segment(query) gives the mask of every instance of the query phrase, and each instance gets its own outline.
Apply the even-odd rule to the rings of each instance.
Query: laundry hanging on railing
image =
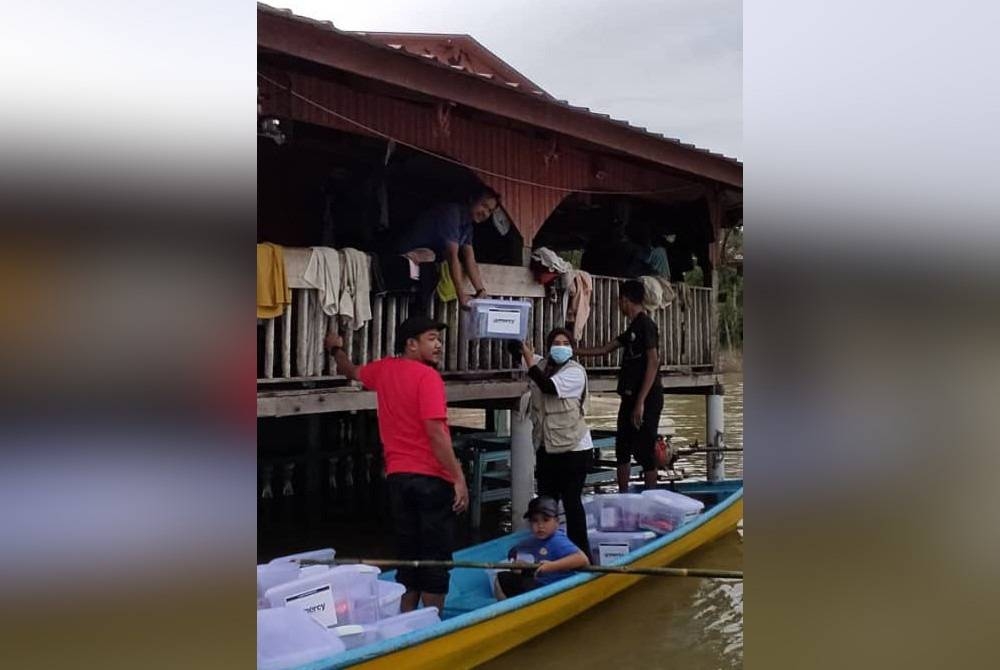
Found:
[[[283,250],[281,246],[270,243],[257,244],[257,319],[264,319],[275,318],[283,313],[285,305],[289,304],[291,300],[291,290],[287,282],[284,260]]]
[[[671,285],[668,277],[643,276],[638,279],[642,282],[644,288],[645,296],[643,307],[649,312],[652,312],[670,305],[676,298],[676,293]]]
[[[531,268],[537,281],[543,285],[547,286],[557,277],[565,274],[573,270],[572,265],[568,262],[560,257],[553,251],[545,247],[539,247],[532,252],[531,259]]]
[[[323,312],[329,316],[336,316],[340,311],[342,277],[341,262],[341,256],[337,249],[316,246],[312,248],[310,259],[302,278],[305,283],[318,290]]]
[[[338,317],[342,326],[352,330],[358,330],[371,320],[371,261],[367,253],[351,248],[339,250],[326,247],[313,247],[310,259],[302,278],[305,283],[319,291],[322,310],[325,315]]]
[[[370,295],[370,260],[367,253],[352,248],[341,249],[343,256],[342,278],[340,304],[340,315],[342,325],[351,330],[360,330],[372,317]]]
[[[437,294],[442,303],[447,303],[458,299],[458,294],[451,275],[449,263],[446,261],[438,264],[439,278],[436,288]]]
[[[566,276],[568,304],[565,310],[567,324],[572,324],[573,335],[577,342],[580,342],[585,330],[591,308],[591,298],[593,290],[593,281],[590,273],[570,269]]]

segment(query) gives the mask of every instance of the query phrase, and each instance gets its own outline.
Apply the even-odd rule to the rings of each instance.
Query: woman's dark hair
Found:
[[[546,337],[546,350],[550,349],[556,336],[563,335],[568,339],[572,348],[576,349],[576,342],[572,332],[565,328],[558,327],[551,330]]]
[[[620,296],[637,305],[642,305],[645,299],[645,290],[643,284],[637,280],[628,280],[621,285],[620,290]]]

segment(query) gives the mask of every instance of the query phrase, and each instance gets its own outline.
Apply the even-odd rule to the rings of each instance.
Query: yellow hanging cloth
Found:
[[[448,262],[443,262],[439,264],[439,281],[436,288],[437,294],[441,301],[446,303],[452,301],[457,300],[457,293],[449,269]]]
[[[257,318],[262,319],[272,318],[282,315],[285,306],[291,302],[291,290],[288,286],[286,278],[282,247],[271,243],[257,244]]]

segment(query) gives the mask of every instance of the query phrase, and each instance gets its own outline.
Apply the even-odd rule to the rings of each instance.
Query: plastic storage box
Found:
[[[588,531],[588,539],[591,546],[592,558],[593,563],[597,565],[607,565],[618,561],[622,556],[639,548],[650,541],[656,538],[656,534],[650,531],[616,532]]]
[[[304,610],[328,628],[342,624],[372,623],[378,619],[378,595],[376,583],[380,570],[371,566],[350,565],[334,567],[322,574],[301,578],[267,589],[265,597],[271,607],[292,607]]]
[[[259,565],[257,567],[257,596],[260,600],[266,591],[271,588],[280,584],[293,581],[300,577],[300,570],[298,564],[291,562],[286,563]]]
[[[368,624],[375,623],[379,618],[379,593],[377,584],[380,570],[374,566],[362,565],[345,565],[334,568],[330,571],[335,581],[334,586],[335,590],[345,593],[351,603],[346,616],[347,623],[354,624]]]
[[[596,528],[601,531],[616,532],[629,532],[638,530],[639,517],[644,500],[640,494],[606,494],[595,496],[594,501],[596,517]]]
[[[639,519],[640,528],[647,529],[659,534],[666,534],[688,522],[703,511],[704,506],[702,502],[679,493],[667,490],[657,489],[642,491],[643,503]]]
[[[590,530],[597,528],[597,516],[598,512],[594,495],[585,495],[581,497],[586,519],[587,529]]]
[[[436,607],[426,607],[384,619],[378,623],[378,635],[380,640],[388,639],[430,626],[440,622],[440,618]]]
[[[386,618],[400,614],[401,597],[406,592],[406,587],[394,581],[378,580],[377,587],[379,602],[379,618]]]
[[[350,624],[348,625],[338,626],[330,630],[338,636],[340,640],[348,650],[361,646],[375,642],[378,638],[377,625],[373,624],[362,625]]]
[[[341,640],[300,609],[282,607],[257,611],[257,670],[283,670],[300,666],[344,651],[347,647]]]
[[[495,338],[517,340],[525,340],[528,335],[528,323],[532,303],[524,301],[512,301],[489,299],[474,299],[469,302],[470,310],[463,313],[463,331],[466,339],[483,338]]]

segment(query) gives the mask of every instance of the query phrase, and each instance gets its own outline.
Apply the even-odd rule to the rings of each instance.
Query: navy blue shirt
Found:
[[[402,236],[397,245],[399,253],[404,253],[417,248],[428,248],[434,252],[438,261],[444,261],[447,243],[454,242],[460,247],[473,244],[473,221],[470,209],[467,205],[455,203],[446,203],[427,210],[418,217],[411,228]]]
[[[517,545],[511,553],[530,553],[534,558],[535,563],[539,563],[543,560],[554,561],[575,554],[581,550],[570,540],[562,529],[558,529],[553,535],[543,541],[532,536]],[[536,575],[536,581],[541,585],[546,585],[570,576],[574,573],[566,570]]]

